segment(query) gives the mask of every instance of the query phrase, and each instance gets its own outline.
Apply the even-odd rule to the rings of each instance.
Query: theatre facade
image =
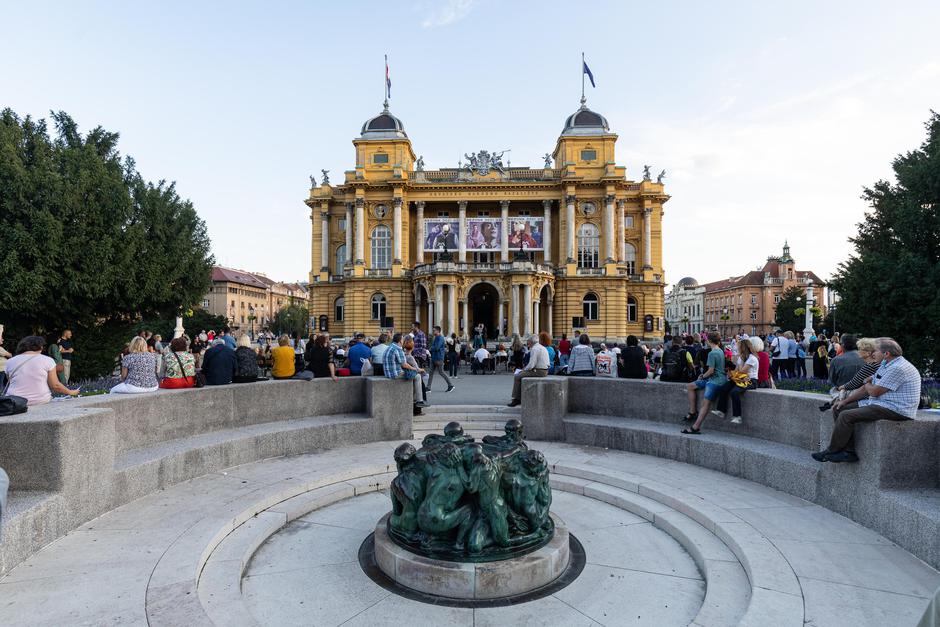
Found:
[[[428,170],[415,152],[402,122],[385,107],[379,115],[366,121],[355,145],[355,169],[346,171],[344,181],[331,184],[326,173],[318,186],[312,176],[308,200],[312,229],[312,268],[310,278],[310,313],[315,327],[341,337],[360,331],[372,335],[391,328],[407,329],[413,320],[462,336],[481,323],[490,339],[545,330],[556,337],[585,331],[595,340],[662,335],[665,279],[662,266],[662,206],[668,199],[661,180],[652,181],[647,168],[641,181],[628,180],[625,167],[615,164],[616,137],[604,117],[586,107],[583,100],[580,108],[567,118],[553,153],[545,155],[544,167],[509,167],[500,154],[482,150],[465,156],[455,167]]]

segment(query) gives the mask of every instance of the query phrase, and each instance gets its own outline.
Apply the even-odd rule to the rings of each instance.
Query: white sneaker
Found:
[[[710,413],[715,416],[722,419],[725,417],[725,413],[718,410],[711,410]]]
[[[742,419],[740,416],[736,416],[731,418],[730,422],[734,424],[742,424]]]

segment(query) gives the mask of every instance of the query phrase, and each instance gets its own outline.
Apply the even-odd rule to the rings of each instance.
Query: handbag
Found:
[[[28,400],[23,397],[6,394],[12,379],[12,372],[8,372],[8,381],[0,395],[0,416],[6,416],[19,414],[27,412],[28,407]]]
[[[205,377],[200,371],[193,371],[196,373],[192,376],[184,376],[184,378],[192,381],[192,387],[199,388],[204,387],[206,383]],[[181,374],[185,374],[185,369],[179,356],[176,352],[172,352],[179,365]]]

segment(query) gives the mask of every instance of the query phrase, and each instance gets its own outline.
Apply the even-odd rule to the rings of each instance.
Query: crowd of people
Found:
[[[116,362],[120,381],[109,390],[113,394],[153,393],[158,390],[223,385],[275,379],[338,379],[345,376],[382,376],[411,383],[414,415],[420,415],[436,377],[443,380],[447,392],[453,392],[461,363],[468,363],[471,374],[491,373],[503,364],[515,374],[509,407],[520,406],[522,379],[557,374],[686,382],[689,409],[683,434],[698,435],[708,415],[723,419],[731,402],[731,423],[742,423],[742,396],[750,389],[776,387],[775,381],[806,377],[807,354],[812,357],[812,377],[829,381],[832,400],[819,409],[832,410],[836,424],[829,447],[812,456],[819,461],[857,461],[852,434],[855,423],[879,420],[906,420],[913,417],[922,401],[920,372],[902,357],[901,347],[891,338],[856,338],[853,334],[808,337],[781,330],[764,337],[742,335],[724,340],[717,332],[665,337],[651,348],[631,334],[623,347],[610,343],[594,344],[585,332],[572,343],[564,333],[557,344],[546,331],[523,339],[514,334],[508,347],[499,342],[491,354],[482,329],[475,329],[469,341],[443,335],[439,326],[432,328],[430,340],[417,321],[408,333],[382,333],[377,339],[358,333],[346,343],[334,344],[328,332],[316,333],[305,340],[263,332],[253,343],[247,334],[233,335],[228,328],[177,337],[165,344],[161,336],[145,330],[130,340]],[[49,338],[31,335],[19,341],[14,355],[3,349],[0,328],[0,388],[35,405],[49,402],[55,394],[77,396],[80,390],[67,387],[75,351],[70,330]],[[698,403],[698,390],[703,390],[703,401]]]

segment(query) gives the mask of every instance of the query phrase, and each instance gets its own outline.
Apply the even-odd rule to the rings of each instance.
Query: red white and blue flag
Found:
[[[387,55],[385,55],[385,72],[386,94],[386,98],[390,98],[391,82],[389,75],[389,68],[387,59]]]

